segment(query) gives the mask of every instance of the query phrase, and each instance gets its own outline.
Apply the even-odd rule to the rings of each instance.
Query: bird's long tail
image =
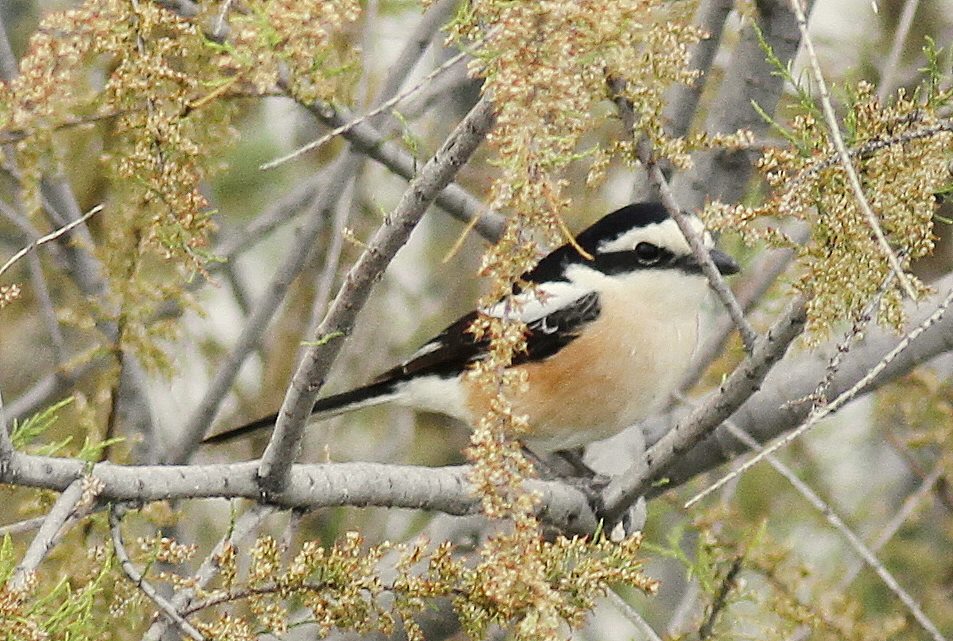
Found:
[[[323,419],[365,407],[369,407],[387,402],[394,399],[398,394],[398,382],[393,380],[374,383],[342,393],[317,400],[311,415]],[[238,427],[226,430],[206,437],[201,443],[206,444],[216,444],[231,441],[261,430],[272,428],[277,420],[278,414],[274,413]]]

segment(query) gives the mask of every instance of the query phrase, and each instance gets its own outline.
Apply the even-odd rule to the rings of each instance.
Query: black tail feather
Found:
[[[398,381],[392,380],[387,380],[374,383],[338,394],[319,399],[312,410],[312,415],[319,415],[323,417],[329,417],[353,410],[386,402],[392,399],[396,391]],[[274,413],[246,424],[208,436],[203,440],[201,444],[217,444],[231,441],[261,430],[273,428],[279,415]]]

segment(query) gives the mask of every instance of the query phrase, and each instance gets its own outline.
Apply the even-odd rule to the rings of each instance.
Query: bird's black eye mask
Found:
[[[680,269],[684,269],[672,252],[647,242],[641,242],[632,250],[597,253],[592,261],[582,261],[581,264],[589,266],[607,275],[625,274],[643,270],[668,269],[674,267]]]

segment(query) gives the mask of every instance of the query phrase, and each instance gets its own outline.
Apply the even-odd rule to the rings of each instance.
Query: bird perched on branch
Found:
[[[527,416],[529,428],[520,438],[533,450],[547,452],[571,449],[613,435],[659,410],[668,400],[688,366],[698,341],[702,307],[707,296],[708,282],[681,231],[662,204],[651,202],[629,205],[607,215],[546,256],[521,278],[535,286],[516,291],[517,302],[506,307],[514,318],[527,323],[526,350],[515,357],[510,367],[523,371],[526,385],[507,393],[515,413]],[[490,342],[467,331],[479,314],[475,310],[454,322],[400,364],[364,386],[318,400],[312,413],[320,419],[387,402],[448,415],[472,425],[487,411],[491,396],[466,374],[469,366],[487,355]],[[739,267],[731,257],[715,248],[700,220],[690,215],[691,225],[702,235],[713,262],[723,275],[735,274]],[[205,443],[224,442],[274,425],[278,414],[205,438]],[[490,315],[503,315],[504,303],[481,311]]]

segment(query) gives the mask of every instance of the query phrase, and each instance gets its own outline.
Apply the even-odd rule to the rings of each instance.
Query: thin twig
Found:
[[[885,256],[903,288],[911,300],[916,300],[917,295],[904,270],[897,255],[889,244],[880,225],[876,215],[873,211],[864,193],[859,177],[844,143],[826,84],[808,29],[807,20],[800,0],[789,0],[795,14],[807,55],[819,93],[819,97],[831,137],[857,202]]]
[[[343,134],[344,138],[350,142],[355,149],[381,164],[389,170],[407,180],[412,180],[417,175],[419,167],[415,158],[408,152],[395,144],[387,142],[384,135],[369,123],[363,122]],[[474,228],[485,238],[495,242],[501,235],[505,222],[501,215],[492,211],[481,201],[455,183],[451,183],[436,196],[436,204],[448,213],[462,222],[469,223],[476,217],[478,221]],[[345,109],[339,106],[334,112],[326,112],[309,105],[310,113],[329,126],[336,126],[351,119],[351,114]]]
[[[752,354],[758,334],[748,322],[740,305],[716,266],[701,237],[682,212],[655,158],[651,143],[646,137],[642,137],[637,146],[640,161],[645,165],[651,182],[660,194],[662,202],[687,240],[695,258],[699,263],[712,288],[722,303],[738,330],[747,353]]]
[[[828,404],[814,407],[806,419],[795,429],[784,436],[775,443],[765,448],[742,465],[690,499],[684,506],[688,508],[738,475],[742,474],[755,465],[768,455],[787,445],[815,426],[822,419],[835,412],[852,399],[862,390],[876,379],[879,374],[898,356],[905,350],[924,332],[943,317],[947,309],[953,302],[953,287],[932,314],[905,336],[872,368],[853,385]]]
[[[491,99],[483,97],[460,123],[410,184],[392,213],[368,243],[368,247],[349,271],[342,287],[317,331],[315,344],[310,347],[296,371],[279,413],[275,430],[262,458],[259,474],[265,492],[280,492],[287,482],[287,475],[299,449],[304,426],[327,374],[343,343],[340,338],[350,331],[373,286],[433,201],[481,144],[496,121]]]
[[[763,252],[745,271],[746,279],[735,286],[736,297],[745,313],[754,308],[770,290],[779,277],[789,266],[795,255],[794,251],[790,249]],[[701,378],[711,363],[722,354],[725,346],[735,326],[734,320],[728,316],[720,316],[709,330],[706,339],[696,352],[692,368],[683,378],[679,385],[679,390],[686,391],[692,388]],[[800,226],[791,233],[793,242],[800,244],[807,240],[809,233],[807,226]]]
[[[698,635],[699,639],[703,641],[711,637],[714,631],[714,627],[717,622],[719,614],[723,611],[728,604],[728,597],[733,589],[736,587],[736,579],[743,566],[743,556],[738,556],[733,561],[719,587],[718,591],[715,595],[709,612],[699,629]]]
[[[874,138],[858,146],[848,150],[851,158],[863,159],[882,149],[897,145],[901,145],[947,132],[953,131],[953,120],[943,119],[921,128],[907,131],[893,135]],[[786,183],[786,190],[782,199],[797,191],[797,187],[820,172],[833,166],[840,162],[840,156],[835,152],[809,165],[800,171]],[[910,116],[906,116],[890,125],[900,124],[908,120]]]
[[[911,473],[922,482],[926,479],[928,474],[917,460],[906,443],[891,429],[887,428],[885,432],[886,441],[903,461]],[[945,475],[941,475],[938,483],[934,487],[937,498],[947,511],[953,514],[953,494],[949,490],[949,484]]]
[[[946,641],[946,639],[913,598],[898,582],[875,555],[840,517],[829,504],[820,497],[789,468],[771,454],[763,455],[772,467],[788,481],[797,491],[803,497],[824,516],[828,523],[842,535],[851,547],[878,575],[889,590],[893,592],[907,608],[913,617],[932,637],[936,641]],[[763,451],[762,446],[753,438],[730,421],[726,421],[725,426],[732,435],[754,451]]]
[[[170,601],[176,613],[185,613],[191,607],[196,591],[206,587],[219,572],[219,559],[227,547],[239,544],[256,531],[266,518],[277,511],[276,507],[257,504],[253,506],[240,516],[203,561],[190,582],[191,587],[177,590]],[[158,641],[163,638],[167,628],[175,624],[165,619],[161,619],[153,623],[143,637],[143,641]]]
[[[308,152],[317,149],[338,136],[347,133],[374,116],[385,112],[407,98],[417,93],[435,78],[466,58],[470,53],[462,51],[432,71],[418,83],[401,93],[386,101],[376,108],[363,115],[333,129],[319,138],[298,148],[291,152],[261,165],[258,169],[267,170],[275,168]],[[333,110],[329,105],[326,110]]]
[[[657,191],[665,208],[676,222],[709,282],[737,327],[747,351],[750,355],[758,335],[745,318],[743,311],[715,264],[700,235],[689,222],[681,210],[655,156],[651,141],[634,130],[635,120],[633,109],[628,100],[624,99],[622,81],[609,79],[609,85],[615,96],[615,101],[627,130],[632,137],[637,137],[636,150],[639,160],[645,167],[651,182]]]
[[[853,343],[861,338],[865,329],[869,324],[873,317],[875,310],[893,282],[895,276],[895,272],[890,272],[885,279],[875,294],[867,303],[864,308],[854,320],[849,330],[845,332],[842,340],[837,343],[834,353],[827,366],[825,375],[818,384],[812,396],[813,402],[819,404],[827,403],[827,393],[833,382],[834,377],[843,359],[849,351]]]
[[[50,344],[54,362],[58,364],[66,362],[66,344],[43,271],[41,262],[35,252],[31,252],[28,257],[31,281],[36,299],[48,333],[50,337]]]
[[[933,468],[914,491],[904,501],[893,517],[883,527],[877,537],[870,545],[870,549],[875,553],[884,547],[910,517],[932,491],[934,486],[943,475],[946,470],[942,459],[935,464]],[[865,563],[861,560],[848,569],[838,584],[838,591],[846,590],[863,568]]]
[[[127,576],[145,596],[151,600],[165,617],[171,621],[185,634],[195,641],[205,641],[205,637],[193,626],[179,614],[171,603],[166,599],[147,581],[131,561],[122,539],[120,508],[112,504],[109,510],[109,522],[114,551],[122,569]]]
[[[607,598],[626,619],[631,623],[650,641],[663,641],[658,634],[651,626],[637,611],[614,590],[607,591]]]
[[[325,254],[324,264],[318,274],[309,322],[306,337],[315,335],[322,319],[327,312],[339,266],[345,239],[345,228],[351,212],[355,205],[354,198],[357,190],[356,179],[353,179],[340,200],[336,205],[330,233],[330,241]],[[298,359],[304,356],[303,346]]]
[[[0,275],[7,271],[10,267],[29,252],[46,243],[56,239],[72,230],[74,228],[84,223],[94,215],[102,210],[103,206],[101,204],[94,207],[83,215],[48,234],[37,239],[26,246],[13,255],[0,269]]]
[[[19,590],[25,588],[29,581],[31,576],[55,544],[61,531],[69,519],[76,514],[79,504],[85,500],[91,502],[91,497],[84,496],[88,485],[87,479],[81,478],[72,482],[60,495],[42,520],[39,530],[28,548],[10,580],[10,585],[13,590]]]
[[[882,103],[892,91],[899,62],[906,41],[913,23],[914,18],[919,5],[919,0],[906,0],[894,36],[890,51],[882,68],[878,92],[878,100]]]
[[[19,521],[4,526],[0,526],[0,537],[19,534],[36,530],[43,524],[46,518],[45,516],[41,516]]]

